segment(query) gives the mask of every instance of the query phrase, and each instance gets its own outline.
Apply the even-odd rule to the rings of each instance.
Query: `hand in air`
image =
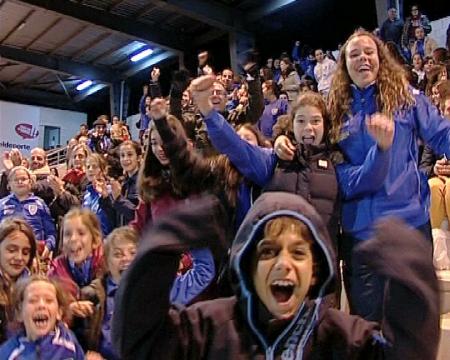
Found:
[[[156,98],[151,102],[150,111],[150,115],[152,119],[160,119],[168,115],[168,111],[165,99],[161,98]]]
[[[215,76],[210,75],[206,75],[197,78],[191,82],[190,88],[192,95],[193,100],[202,114],[206,115],[214,108],[210,99],[213,92],[213,85],[216,80]]]
[[[392,145],[394,137],[395,129],[395,125],[394,121],[390,119],[385,115],[380,113],[376,113],[366,119],[366,123],[367,129],[369,133],[377,143],[378,147],[383,151],[387,151]]]

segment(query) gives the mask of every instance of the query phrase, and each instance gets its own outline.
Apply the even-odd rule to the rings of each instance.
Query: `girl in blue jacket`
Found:
[[[66,311],[64,295],[58,285],[42,275],[34,275],[17,284],[14,295],[14,303],[18,321],[21,325],[22,329],[17,335],[11,338],[0,347],[0,359],[6,359],[68,359],[81,360],[85,358],[84,353],[75,336],[62,321]]]
[[[349,281],[351,304],[354,312],[370,320],[380,320],[384,282],[368,270],[366,265],[352,255],[352,250],[355,245],[372,237],[374,225],[378,220],[387,216],[399,217],[412,227],[420,231],[431,241],[431,234],[429,222],[428,186],[426,177],[418,170],[418,144],[421,139],[430,146],[436,154],[444,154],[450,158],[450,122],[444,120],[424,95],[414,95],[401,66],[395,62],[379,39],[366,31],[356,31],[347,41],[342,48],[330,92],[329,107],[332,119],[331,138],[337,143],[344,154],[345,160],[337,166],[338,181],[343,198],[342,223],[345,239],[344,259],[346,266],[346,276]],[[425,255],[432,261],[431,252]]]
[[[86,163],[86,176],[90,183],[87,187],[83,199],[83,207],[88,208],[96,214],[101,224],[102,235],[105,237],[113,230],[116,225],[116,212],[113,207],[112,200],[106,177],[107,169],[107,165],[104,157],[96,153],[93,153],[88,156]]]

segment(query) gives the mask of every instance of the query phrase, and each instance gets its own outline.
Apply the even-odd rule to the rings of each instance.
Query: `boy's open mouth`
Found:
[[[276,280],[274,281],[273,281],[270,287],[273,296],[278,303],[284,303],[288,301],[292,296],[294,292],[295,284],[290,280]]]

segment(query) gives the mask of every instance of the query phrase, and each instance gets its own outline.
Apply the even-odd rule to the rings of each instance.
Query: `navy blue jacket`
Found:
[[[220,114],[213,110],[205,118],[210,139],[216,149],[227,156],[233,164],[245,178],[266,191],[284,191],[298,194],[303,196],[313,205],[323,218],[333,239],[338,232],[338,189],[335,170],[331,160],[331,153],[324,144],[311,149],[309,156],[306,151],[297,151],[297,158],[291,162],[280,162],[273,150],[254,146],[241,139]],[[237,209],[246,214],[253,202],[248,193],[238,193],[238,204]],[[237,216],[241,214],[237,211]]]
[[[134,219],[135,213],[136,208],[139,202],[137,185],[137,181],[138,171],[133,176],[127,177],[122,186],[121,195],[115,200],[113,202],[114,209],[116,210],[117,216],[117,220],[116,222],[118,226],[122,226],[127,225]]]
[[[92,185],[89,185],[86,190],[83,200],[83,207],[89,208],[93,212],[96,214],[100,222],[103,236],[105,237],[114,229],[116,220],[116,213],[112,205],[111,197],[104,198],[94,189]]]
[[[401,44],[401,39],[403,31],[404,24],[402,20],[400,19],[396,19],[393,21],[389,20],[391,19],[386,19],[382,26],[380,30],[380,36],[382,40],[386,42],[391,41],[399,45]]]
[[[15,194],[11,194],[0,200],[0,221],[9,216],[18,216],[23,218],[32,228],[37,241],[45,241],[47,247],[52,251],[55,249],[56,241],[56,230],[54,222],[50,214],[50,210],[42,199],[32,194],[27,199],[20,201]]]
[[[15,337],[11,338],[6,342],[0,346],[0,359],[35,360],[41,359],[52,360],[70,359],[77,360],[84,360],[84,353],[75,336],[64,324],[60,323],[56,327],[55,331],[35,341],[30,341],[23,332]]]

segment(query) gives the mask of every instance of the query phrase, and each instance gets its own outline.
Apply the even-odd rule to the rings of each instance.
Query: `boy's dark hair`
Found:
[[[301,221],[293,217],[287,216],[281,216],[268,221],[264,226],[263,237],[277,238],[288,231],[298,233],[300,237],[306,241],[310,246],[313,264],[313,280],[316,279],[311,285],[308,294],[312,297],[316,296],[320,286],[323,282],[321,270],[325,265],[322,264],[324,257],[319,255],[321,252],[320,247],[316,242],[308,226]],[[257,259],[253,260],[257,262]]]

